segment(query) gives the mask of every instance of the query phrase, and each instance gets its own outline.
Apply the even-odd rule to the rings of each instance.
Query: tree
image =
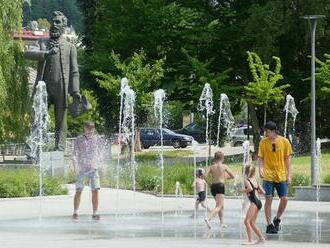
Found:
[[[34,20],[43,19],[47,19],[50,23],[52,16],[53,12],[58,10],[62,12],[68,19],[68,26],[72,25],[75,29],[75,30],[79,32],[83,29],[82,25],[81,14],[76,4],[76,0],[31,0],[31,19]]]
[[[284,89],[289,87],[290,85],[288,84],[276,86],[279,80],[283,79],[283,77],[280,73],[281,67],[281,62],[279,57],[273,56],[276,64],[273,72],[270,70],[269,65],[263,64],[259,56],[255,53],[251,52],[247,52],[248,56],[247,62],[248,60],[250,70],[252,75],[253,81],[248,83],[248,85],[244,87],[245,91],[246,91],[247,101],[255,105],[264,105],[264,123],[266,123],[266,114],[268,105],[270,101],[278,102],[284,99]]]
[[[31,13],[30,4],[26,1],[24,1],[23,6],[23,27],[26,27],[31,20]]]
[[[324,54],[325,61],[323,62],[322,60],[318,59],[316,59],[316,63],[319,65],[316,69],[316,77],[321,84],[321,92],[319,93],[324,93],[321,95],[325,95],[329,96],[330,94],[330,55],[328,54]]]
[[[100,71],[93,71],[92,73],[96,76],[101,88],[106,92],[108,103],[104,106],[108,122],[108,126],[112,125],[111,129],[115,129],[118,125],[117,125],[119,117],[119,108],[120,98],[119,100],[120,84],[121,78],[126,77],[128,78],[130,87],[136,92],[136,104],[135,111],[137,119],[137,125],[144,123],[147,118],[148,110],[152,103],[153,99],[152,92],[160,87],[160,81],[164,75],[164,71],[163,67],[164,63],[162,59],[154,61],[152,64],[146,62],[146,54],[143,50],[138,53],[134,53],[132,57],[125,60],[121,59],[119,55],[115,54],[112,50],[111,57],[116,72],[110,73],[104,73]]]
[[[38,24],[38,28],[41,29],[49,30],[50,26],[51,26],[47,19],[43,18],[40,18],[37,20]]]
[[[12,33],[21,28],[22,20],[22,1],[18,0],[11,1],[2,1],[0,4],[0,30],[0,95],[0,142],[19,141],[23,141],[28,133],[29,116],[30,106],[27,82],[27,73],[23,56],[23,47],[21,42],[13,40]]]
[[[211,19],[203,9],[190,7],[191,3],[182,2],[178,3],[159,0],[147,1],[140,0],[136,1],[101,0],[96,4],[94,0],[91,4],[96,8],[94,20],[88,20],[93,29],[93,35],[89,37],[89,41],[87,51],[92,51],[87,55],[89,63],[85,69],[88,71],[101,71],[105,73],[113,71],[109,57],[104,54],[110,54],[112,49],[124,59],[127,59],[142,48],[146,53],[146,59],[151,61],[166,58],[164,66],[165,70],[160,87],[166,89],[170,100],[184,100],[191,87],[191,83],[189,80],[191,70],[187,70],[190,63],[183,52],[183,48],[188,51],[189,55],[199,59],[203,62],[212,58],[204,53],[210,50],[210,42],[212,42],[213,32],[219,25],[218,20],[212,17]],[[213,64],[208,67],[212,72],[216,71]],[[199,4],[197,5],[203,8],[204,4]]]

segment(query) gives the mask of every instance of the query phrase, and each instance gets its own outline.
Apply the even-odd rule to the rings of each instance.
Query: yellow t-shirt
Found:
[[[270,138],[266,137],[262,138],[259,144],[258,157],[263,158],[264,164],[264,180],[274,182],[282,182],[286,181],[287,170],[285,164],[285,158],[292,154],[292,148],[290,142],[284,137],[278,135],[275,140],[275,151],[274,151],[272,142]]]

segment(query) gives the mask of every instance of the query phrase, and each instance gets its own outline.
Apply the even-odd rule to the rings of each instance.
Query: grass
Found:
[[[310,155],[304,155],[302,156],[293,157],[292,160],[292,173],[295,174],[301,174],[310,177],[311,169],[311,159]],[[327,150],[323,152],[321,160],[321,181],[324,181],[327,176],[330,176],[330,150]],[[227,163],[230,167],[235,173],[240,174],[242,173],[242,163],[239,163],[236,162],[232,163]],[[257,165],[257,161],[256,163],[256,167]]]
[[[164,194],[174,194],[176,182],[179,181],[183,194],[193,194],[193,190],[192,183],[194,175],[194,166],[190,160],[184,158],[192,155],[191,151],[187,150],[174,150],[168,151],[164,150]],[[148,151],[136,154],[137,167],[136,174],[136,190],[149,191],[160,193],[161,189],[161,174],[159,152],[150,150]],[[306,185],[310,185],[310,155],[293,157],[292,162],[293,170],[292,183],[289,189],[289,194],[294,195],[294,188],[291,186]],[[133,186],[132,170],[129,158],[120,160],[120,173],[119,188],[128,189],[132,190]],[[107,169],[106,174],[101,175],[101,185],[104,187],[116,187],[117,173],[117,160],[113,159]],[[330,168],[330,149],[322,153],[322,179],[326,179],[329,184],[330,181],[330,174],[326,174]],[[235,181],[229,180],[226,184],[228,194],[235,195],[240,187],[241,179]],[[231,158],[226,162],[234,173],[234,174],[242,175],[242,162],[231,162]],[[205,162],[200,162],[195,167],[205,167]]]
[[[163,157],[166,158],[164,159],[169,158],[187,157],[193,155],[193,152],[190,150],[182,150],[176,149],[178,150],[164,150],[163,153]],[[160,154],[160,152],[158,151],[145,151],[137,153],[136,154],[136,159],[140,161],[149,160],[154,160],[159,158]]]

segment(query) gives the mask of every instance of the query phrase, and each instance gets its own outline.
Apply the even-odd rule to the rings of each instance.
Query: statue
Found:
[[[66,40],[63,36],[67,23],[67,18],[59,11],[55,11],[51,22],[49,43],[45,46],[41,46],[41,50],[31,50],[25,51],[25,56],[30,59],[39,60],[36,82],[41,81],[45,81],[48,95],[48,105],[53,104],[55,109],[55,150],[64,151],[67,133],[67,121],[68,99],[68,94],[70,94],[73,98],[74,105],[78,105],[81,101],[78,66],[77,61],[77,52],[75,46]]]

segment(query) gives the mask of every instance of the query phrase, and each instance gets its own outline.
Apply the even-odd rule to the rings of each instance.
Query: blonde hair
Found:
[[[247,178],[251,178],[255,176],[256,172],[256,170],[255,166],[251,165],[247,165],[245,168],[244,174]]]
[[[215,151],[214,158],[215,163],[216,162],[220,161],[224,161],[224,155],[221,151],[217,151],[216,153]]]

